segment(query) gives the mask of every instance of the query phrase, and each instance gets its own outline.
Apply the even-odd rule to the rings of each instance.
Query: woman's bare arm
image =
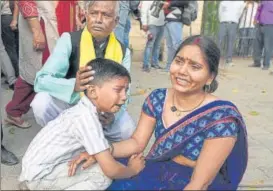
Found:
[[[141,155],[135,156],[129,160],[128,166],[126,166],[122,164],[115,160],[108,149],[102,152],[97,154],[94,156],[96,160],[100,166],[105,175],[112,179],[120,179],[129,178],[138,174],[144,168],[145,164],[144,158]]]
[[[227,158],[231,152],[236,142],[236,137],[226,137],[224,138],[219,138],[209,139],[204,142],[203,148],[197,161],[197,163],[193,174],[190,183],[183,189],[186,190],[206,190],[210,184],[211,184],[214,179]]]
[[[127,140],[119,142],[113,144],[114,149],[113,152],[113,156],[119,158],[124,157],[128,157],[134,154],[143,152],[147,145],[153,133],[156,121],[156,119],[152,117],[149,116],[143,112],[142,112],[138,123],[137,128],[131,138]]]

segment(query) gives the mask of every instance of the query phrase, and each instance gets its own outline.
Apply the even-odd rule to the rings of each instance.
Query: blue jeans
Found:
[[[120,1],[119,19],[119,21],[114,31],[115,34],[117,39],[123,44],[125,44],[124,39],[125,39],[125,35],[127,19],[129,18],[129,0],[128,2],[124,1]]]
[[[129,35],[131,27],[131,24],[130,17],[128,17],[126,23],[124,33],[124,43],[125,47],[129,48],[127,47],[129,47]]]
[[[164,34],[164,26],[161,26],[149,25],[149,30],[153,37],[151,40],[146,39],[148,40],[147,41],[144,53],[143,66],[145,67],[149,67],[149,62],[152,52],[152,65],[158,65],[159,59],[160,48],[160,44]]]
[[[165,28],[166,44],[167,42],[168,53],[167,64],[166,69],[169,70],[171,64],[174,58],[176,52],[179,46],[182,42],[182,32],[183,26],[181,22],[168,22],[167,24],[166,22]]]
[[[256,33],[256,37],[254,41],[254,47],[253,54],[254,64],[258,66],[262,65],[261,64],[262,54],[264,50],[263,68],[269,68],[270,66],[270,60],[272,56],[273,50],[273,25],[262,25],[264,26],[258,25],[257,28]]]

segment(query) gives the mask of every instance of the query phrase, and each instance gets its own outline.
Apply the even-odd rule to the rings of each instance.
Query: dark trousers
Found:
[[[220,25],[218,36],[218,45],[221,49],[222,51],[222,46],[226,36],[227,36],[227,49],[225,54],[225,58],[227,63],[232,62],[233,50],[234,45],[236,40],[237,30],[237,28],[238,24],[233,22],[221,22]]]
[[[19,75],[19,71],[18,56],[18,31],[12,31],[10,27],[10,24],[13,18],[13,16],[11,15],[2,15],[1,18],[1,23],[2,37],[3,43],[12,63],[12,65],[13,65],[16,77]]]
[[[256,37],[254,41],[253,59],[255,65],[260,66],[261,64],[262,54],[264,50],[264,54],[263,67],[265,68],[269,68],[270,64],[270,60],[272,56],[273,50],[273,25],[258,25],[257,28],[256,33]]]
[[[1,124],[1,148],[2,146],[3,134],[2,123]]]

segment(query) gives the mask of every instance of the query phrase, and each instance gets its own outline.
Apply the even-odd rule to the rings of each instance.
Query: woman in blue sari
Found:
[[[156,139],[150,151],[146,157],[146,168],[136,176],[129,179],[118,180],[114,180],[108,190],[205,190],[236,190],[246,170],[248,156],[247,149],[247,137],[246,128],[242,117],[236,106],[229,101],[223,100],[211,94],[217,89],[217,78],[220,56],[220,52],[216,44],[209,38],[198,35],[188,38],[181,44],[171,65],[170,72],[170,76],[172,87],[168,89],[163,88],[154,90],[146,99],[143,105],[141,114],[138,126],[131,139],[113,144],[112,154],[125,164],[127,163],[127,157],[133,154],[140,153],[144,151],[151,137],[154,132]]]

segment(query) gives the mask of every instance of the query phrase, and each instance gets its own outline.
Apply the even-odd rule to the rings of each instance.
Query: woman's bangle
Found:
[[[114,147],[112,143],[108,143],[110,144],[110,151],[111,155],[113,155],[114,149]]]
[[[31,21],[32,20],[38,19],[38,17],[28,17],[27,20]]]

